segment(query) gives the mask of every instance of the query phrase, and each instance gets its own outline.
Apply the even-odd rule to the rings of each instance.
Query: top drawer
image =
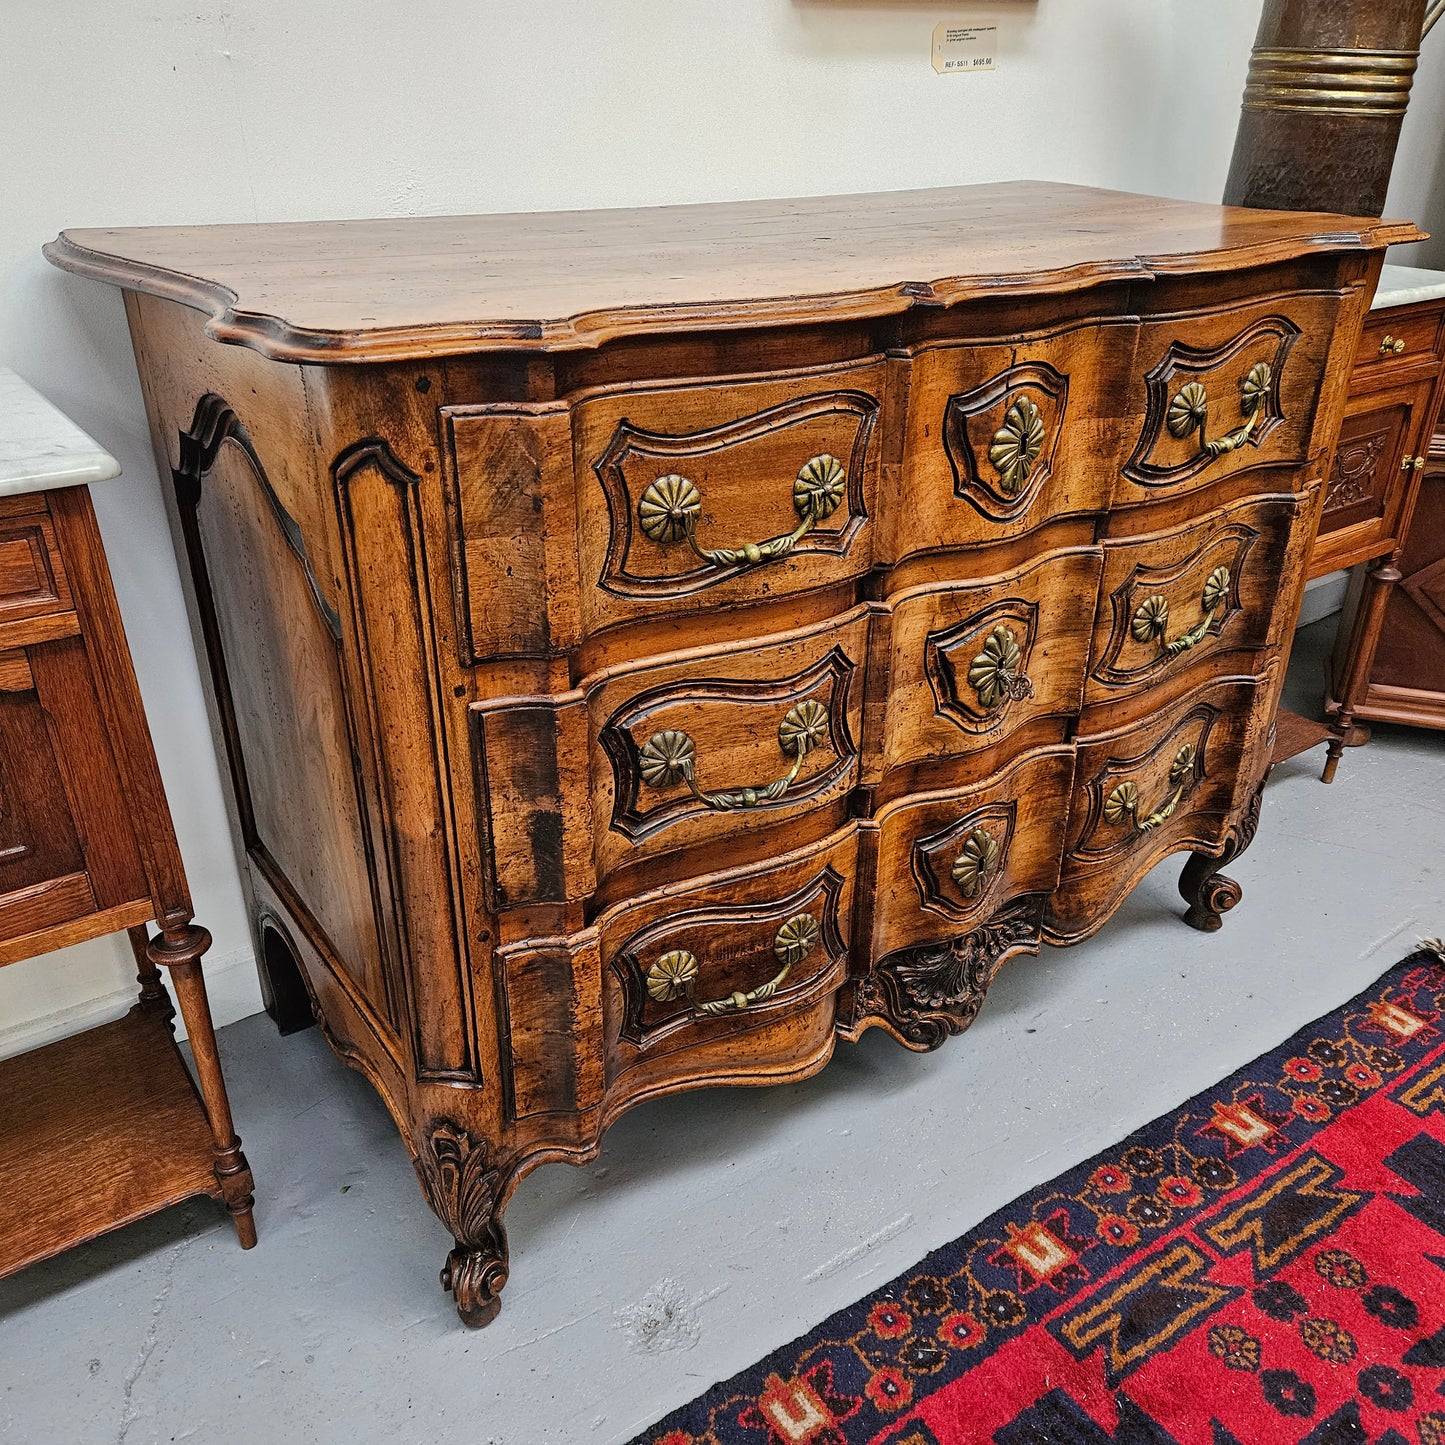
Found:
[[[1129,413],[1141,419],[1133,448],[1123,463],[1112,498],[1119,507],[1184,493],[1258,467],[1302,463],[1310,456],[1315,416],[1340,298],[1331,292],[1284,295],[1224,309],[1186,311],[1146,319],[1142,325]]]
[[[694,610],[802,591],[859,575],[872,565],[871,510],[878,464],[875,437],[881,404],[884,366],[874,363],[758,379],[612,389],[580,403],[574,413],[575,462],[578,481],[583,631],[665,610]]]
[[[1365,323],[1354,359],[1354,376],[1359,379],[1379,377],[1382,384],[1395,374],[1423,363],[1429,365],[1438,362],[1445,350],[1442,346],[1442,324],[1445,320],[1445,309],[1439,301],[1426,306],[1388,308],[1370,314]]]

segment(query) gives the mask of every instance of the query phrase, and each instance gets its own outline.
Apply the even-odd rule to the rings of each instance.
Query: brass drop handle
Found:
[[[696,530],[701,510],[701,494],[689,478],[675,473],[658,477],[644,491],[638,503],[638,521],[645,536],[662,546],[684,540],[701,560],[720,566],[752,565],[788,555],[815,523],[832,515],[843,499],[846,476],[844,465],[832,455],[820,454],[804,464],[793,483],[793,506],[801,521],[792,532],[757,543],[749,542],[738,547],[706,548],[697,543]]]
[[[1379,354],[1382,356],[1403,354],[1406,349],[1406,341],[1402,338],[1396,338],[1387,334],[1380,343]]]
[[[1172,658],[1198,645],[1206,636],[1217,610],[1224,605],[1230,591],[1231,575],[1229,567],[1221,566],[1213,570],[1204,583],[1200,599],[1204,615],[1196,625],[1172,640],[1165,640],[1170,611],[1168,599],[1162,594],[1154,594],[1138,606],[1131,622],[1131,634],[1137,642],[1146,643],[1158,638],[1167,657]]]
[[[807,957],[818,944],[822,932],[817,921],[809,912],[792,915],[779,927],[773,941],[773,955],[783,966],[775,976],[754,989],[734,992],[719,999],[692,1002],[698,1012],[712,1016],[744,1011],[772,997],[786,980],[792,967]],[[700,971],[698,959],[689,950],[679,949],[661,954],[647,970],[646,985],[650,997],[659,1002],[669,1002],[692,992]]]
[[[1205,436],[1208,417],[1208,399],[1205,387],[1198,381],[1186,383],[1171,401],[1166,416],[1166,424],[1171,435],[1181,439],[1197,431],[1201,453],[1212,459],[1231,451],[1248,441],[1266,409],[1265,405],[1273,380],[1271,369],[1266,361],[1254,365],[1240,383],[1241,395],[1240,404],[1245,420],[1236,430],[1210,441]]]
[[[1109,794],[1104,804],[1104,816],[1107,822],[1116,824],[1127,818],[1134,818],[1136,831],[1143,833],[1156,829],[1172,816],[1181,800],[1197,754],[1193,744],[1185,744],[1177,752],[1170,769],[1169,784],[1173,791],[1162,806],[1142,819],[1138,817],[1139,795],[1137,785],[1131,781],[1120,782]]]
[[[821,743],[828,732],[828,710],[816,699],[807,699],[791,708],[778,726],[778,743],[784,754],[794,760],[785,774],[771,783],[709,793],[699,788],[695,779],[696,745],[685,731],[670,729],[653,734],[639,751],[639,768],[644,784],[658,790],[682,783],[707,807],[720,811],[751,808],[781,798],[799,775],[804,757]]]

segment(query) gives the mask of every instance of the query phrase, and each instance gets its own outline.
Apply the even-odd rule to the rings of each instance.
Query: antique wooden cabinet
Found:
[[[1445,396],[1445,273],[1387,266],[1383,272],[1357,354],[1310,574],[1364,560],[1351,585],[1332,660],[1326,700],[1332,735],[1325,777],[1332,780],[1343,747],[1368,741],[1368,721],[1391,721],[1438,727],[1445,724],[1445,594],[1439,562],[1445,552],[1439,475],[1445,463],[1437,430]]]
[[[285,1023],[306,996],[337,1051],[378,1087],[413,1153],[425,1196],[456,1237],[443,1277],[470,1323],[490,1319],[508,1271],[501,1207],[538,1162],[591,1158],[609,1121],[641,1099],[689,1087],[797,1079],[872,1026],[925,1050],[970,1024],[1002,959],[1093,934],[1153,863],[1183,849],[1187,922],[1212,929],[1240,893],[1217,869],[1252,838],[1279,687],[1355,342],[1386,244],[1416,235],[1409,225],[1179,203],[1049,184],[649,210],[322,224],[68,232],[47,251],[59,266],[121,286],[213,680],[270,1001]]]
[[[87,485],[117,475],[117,463],[9,369],[0,367],[0,966],[126,929],[138,963],[139,1000],[126,1016],[0,1062],[0,1277],[189,1197],[207,1195],[225,1202],[243,1248],[256,1244],[251,1173],[234,1130],[200,963],[211,936],[197,925]],[[160,965],[167,969],[188,1031],[198,1079],[194,1083],[178,1051]]]

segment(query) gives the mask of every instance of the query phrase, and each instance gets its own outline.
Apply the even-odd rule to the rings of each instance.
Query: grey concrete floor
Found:
[[[370,1086],[331,1057],[315,1030],[282,1040],[263,1016],[226,1028],[220,1039],[236,1115],[257,1180],[260,1247],[245,1254],[209,1202],[180,1207],[0,1283],[0,1439],[10,1445],[161,1442],[505,1442],[617,1442],[877,1286],[1000,1206],[1200,1090],[1362,989],[1425,935],[1445,933],[1440,837],[1445,808],[1445,734],[1380,728],[1371,747],[1348,752],[1335,786],[1318,784],[1319,751],[1275,771],[1256,844],[1232,869],[1246,895],[1218,935],[1198,935],[1179,922],[1178,859],[1160,866],[1090,944],[1009,964],[973,1030],[932,1056],[916,1057],[874,1032],[809,1082],[768,1090],[714,1089],[641,1106],[617,1124],[592,1167],[545,1166],[522,1184],[508,1211],[513,1273],[499,1320],[481,1333],[462,1329],[436,1279],[449,1240],[424,1205],[401,1143]],[[1312,710],[1333,619],[1301,633],[1286,701]]]

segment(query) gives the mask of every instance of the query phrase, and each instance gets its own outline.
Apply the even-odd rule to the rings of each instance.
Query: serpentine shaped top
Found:
[[[1322,250],[1370,249],[1424,238],[1411,223],[1313,213],[1230,208],[1036,181],[1021,181],[955,188],[633,209],[317,222],[74,230],[44,248],[58,267],[207,311],[207,334],[292,362],[403,360],[495,350],[589,349],[615,337],[696,329],[806,324],[873,317],[999,295],[1072,291],[1103,282],[1222,271],[1289,260]]]

